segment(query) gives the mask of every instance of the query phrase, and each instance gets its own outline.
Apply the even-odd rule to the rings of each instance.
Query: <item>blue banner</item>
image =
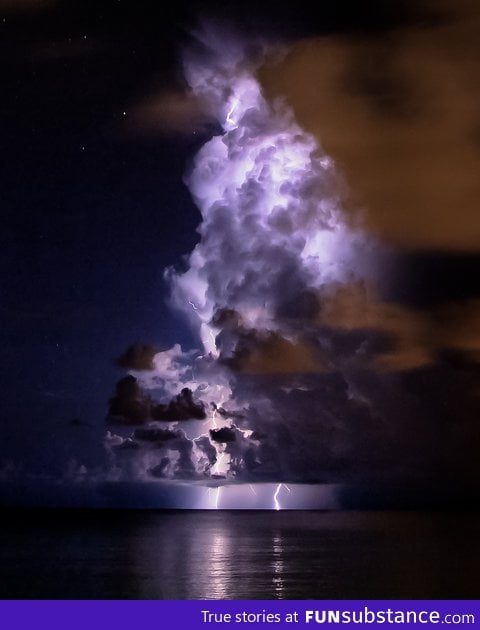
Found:
[[[225,601],[185,601],[121,600],[30,601],[17,600],[0,602],[2,627],[12,630],[33,630],[47,628],[51,630],[132,630],[142,624],[153,630],[164,628],[198,630],[234,628],[312,628],[348,625],[375,627],[401,626],[422,627],[439,624],[474,628],[480,626],[480,600],[453,601],[421,600],[384,601],[380,600],[297,600],[293,601],[249,600]]]

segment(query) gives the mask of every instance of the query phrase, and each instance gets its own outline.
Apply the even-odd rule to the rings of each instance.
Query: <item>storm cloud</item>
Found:
[[[456,113],[447,113],[448,104],[432,95],[439,108],[439,134],[428,125],[396,74],[398,65],[408,82],[428,87],[441,73],[423,81],[425,68],[409,62],[410,51],[421,60],[431,54],[439,25],[425,31],[425,42],[409,27],[388,34],[397,44],[377,68],[385,40],[329,40],[298,43],[279,65],[262,66],[265,56],[257,46],[253,53],[238,41],[226,47],[219,33],[199,34],[199,44],[185,59],[185,73],[191,89],[223,128],[201,148],[185,181],[201,213],[200,240],[189,257],[186,270],[165,270],[171,289],[171,306],[189,322],[200,348],[185,352],[177,345],[152,357],[153,370],[128,377],[111,402],[111,413],[126,410],[127,424],[140,416],[148,425],[128,436],[138,447],[136,461],[144,475],[171,479],[236,482],[363,482],[384,479],[474,485],[479,476],[473,464],[480,439],[476,422],[479,345],[479,304],[476,295],[418,305],[385,289],[384,260],[410,256],[408,247],[472,249],[476,232],[449,228],[444,207],[425,197],[433,162],[439,166],[440,188],[445,185],[444,160],[456,154],[448,143]],[[462,178],[451,180],[463,226],[471,214]],[[407,169],[408,142],[425,143],[433,153],[417,157]],[[459,156],[465,163],[465,182],[477,157],[466,153],[463,138]],[[311,88],[304,87],[300,65],[313,81],[315,97],[306,108]],[[305,127],[318,133],[305,131],[284,99],[273,97],[276,90],[287,96]],[[401,147],[398,151],[382,146],[384,136]],[[437,156],[428,132],[445,148]],[[409,175],[423,179],[420,191],[408,179]],[[452,190],[440,201],[453,207]],[[384,163],[384,152],[393,155]]]
[[[478,251],[480,247],[480,215],[477,208],[480,186],[477,175],[480,165],[479,125],[480,89],[477,78],[480,70],[480,54],[478,34],[480,26],[480,6],[468,0],[422,1],[409,8],[413,16],[410,22],[399,22],[389,30],[347,37],[344,33],[301,40],[291,47],[280,64],[266,67],[261,73],[261,81],[270,96],[285,97],[302,125],[321,139],[323,148],[340,165],[348,185],[350,201],[344,208],[353,213],[362,207],[367,228],[390,243],[412,249],[432,249],[444,251]]]
[[[109,419],[112,424],[139,424],[144,422],[149,418],[150,412],[150,401],[143,391],[135,377],[131,375],[127,375],[117,382],[115,395],[110,399],[109,414]]]
[[[155,366],[153,361],[154,357],[158,352],[158,348],[150,345],[142,344],[133,344],[117,359],[117,365],[120,367],[133,370],[153,370]]]

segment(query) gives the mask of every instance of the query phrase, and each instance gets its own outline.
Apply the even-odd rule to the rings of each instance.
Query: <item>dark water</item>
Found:
[[[415,598],[478,598],[480,594],[478,583],[480,518],[474,514],[366,512],[178,511],[26,511],[3,511],[0,544],[0,598],[99,598],[228,599]]]

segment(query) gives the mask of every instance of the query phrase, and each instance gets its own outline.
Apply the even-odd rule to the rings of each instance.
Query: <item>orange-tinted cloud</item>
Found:
[[[129,129],[132,133],[147,134],[191,134],[196,131],[202,131],[208,119],[202,102],[194,96],[178,90],[168,90],[155,94],[153,94],[146,98],[129,112]]]
[[[126,351],[117,359],[117,365],[123,368],[134,370],[144,371],[155,370],[154,357],[159,351],[157,347],[147,344],[140,344],[136,343],[128,347]]]
[[[390,340],[390,347],[377,355],[375,361],[378,366],[391,370],[406,370],[418,368],[434,363],[442,352],[450,350],[462,352],[473,360],[480,360],[480,300],[467,300],[462,302],[448,303],[429,311],[410,309],[397,304],[381,302],[372,290],[360,284],[339,287],[329,298],[324,300],[320,316],[320,323],[335,329],[375,331],[384,335]]]
[[[251,374],[276,375],[300,373],[311,373],[320,371],[322,366],[309,345],[301,341],[291,341],[274,332],[262,334],[255,334],[251,332],[242,337],[233,358],[226,361],[230,367],[239,372]]]
[[[439,19],[373,37],[333,36],[302,41],[295,45],[280,64],[264,69],[262,79],[269,94],[286,96],[300,122],[318,137],[324,150],[334,158],[345,174],[352,208],[365,210],[365,221],[370,230],[389,242],[409,248],[473,251],[480,249],[480,213],[477,208],[480,197],[480,70],[480,5],[470,0],[444,0],[429,5],[440,15]]]

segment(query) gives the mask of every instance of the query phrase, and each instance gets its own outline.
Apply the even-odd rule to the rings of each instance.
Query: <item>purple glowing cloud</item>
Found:
[[[187,272],[166,271],[173,306],[191,323],[203,350],[185,352],[177,345],[152,357],[153,370],[133,372],[146,396],[154,398],[164,411],[161,420],[174,429],[178,418],[166,412],[183,391],[191,392],[191,405],[206,410],[206,421],[182,419],[182,437],[175,440],[144,441],[136,452],[109,438],[117,470],[126,468],[118,456],[135,460],[135,474],[142,476],[153,470],[164,478],[215,481],[217,486],[232,483],[303,481],[311,455],[301,450],[312,429],[312,403],[320,396],[315,378],[329,367],[323,342],[318,335],[318,296],[361,275],[358,252],[365,242],[365,236],[348,228],[341,207],[341,181],[332,160],[322,152],[317,140],[299,127],[291,110],[281,101],[269,102],[262,93],[254,65],[239,45],[232,45],[230,53],[215,48],[215,41],[209,41],[202,61],[191,58],[185,63],[185,72],[193,94],[208,105],[223,129],[200,149],[186,182],[202,216],[199,242],[189,257]],[[285,411],[292,404],[299,404],[298,417],[286,424],[279,411],[286,400]],[[316,480],[324,465],[320,458],[312,468]],[[279,485],[273,501],[278,504]],[[334,456],[330,454],[326,459],[330,466]]]

